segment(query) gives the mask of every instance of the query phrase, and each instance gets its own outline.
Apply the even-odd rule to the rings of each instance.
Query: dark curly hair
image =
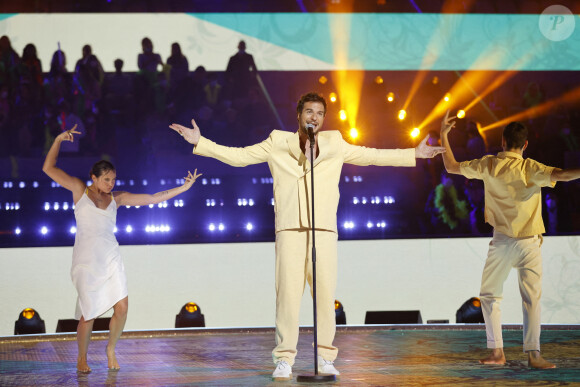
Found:
[[[325,99],[319,94],[315,92],[310,92],[301,96],[301,97],[297,104],[297,113],[300,114],[302,113],[304,106],[305,102],[317,102],[321,103],[324,107],[324,114],[326,114],[327,107]]]

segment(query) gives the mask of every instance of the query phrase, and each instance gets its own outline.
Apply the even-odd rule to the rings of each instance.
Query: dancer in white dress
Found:
[[[109,327],[109,341],[106,348],[109,369],[116,370],[120,368],[115,355],[115,347],[126,321],[128,305],[128,293],[124,266],[120,256],[118,243],[113,232],[116,221],[117,207],[124,205],[129,206],[137,206],[160,203],[188,190],[201,174],[188,172],[183,185],[169,190],[152,194],[135,194],[119,191],[112,191],[115,185],[116,173],[114,166],[110,162],[102,160],[95,164],[90,173],[93,184],[87,187],[83,181],[68,174],[56,166],[61,143],[65,141],[74,142],[74,134],[81,134],[74,128],[57,136],[46,157],[42,170],[56,182],[72,192],[75,205],[75,215],[77,226],[71,272],[71,276],[78,293],[76,317],[79,321],[77,332],[78,353],[77,370],[81,372],[91,372],[87,359],[87,355],[94,319],[113,307],[113,313]]]

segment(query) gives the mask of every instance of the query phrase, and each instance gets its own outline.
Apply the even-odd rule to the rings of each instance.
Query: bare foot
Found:
[[[528,366],[533,368],[540,369],[546,369],[557,368],[554,364],[547,361],[540,355],[539,351],[529,351],[528,354]]]
[[[110,348],[107,345],[106,352],[108,360],[108,366],[109,370],[118,370],[120,369],[120,365],[117,361],[115,353],[114,348]]]
[[[497,348],[492,350],[491,354],[487,357],[478,361],[481,362],[479,363],[488,365],[492,364],[501,365],[505,364],[506,362],[505,356],[502,348]]]
[[[89,373],[91,372],[91,368],[88,365],[86,357],[78,357],[77,362],[77,372],[85,373]]]

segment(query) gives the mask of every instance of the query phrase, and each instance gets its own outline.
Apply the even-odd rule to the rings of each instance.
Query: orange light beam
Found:
[[[441,41],[447,41],[454,31],[454,29],[459,23],[444,24],[440,18],[440,22],[429,43],[427,46],[426,51],[421,64],[420,69],[428,69],[436,62],[440,55],[439,53],[444,51],[440,44]],[[466,10],[471,8],[475,0],[460,1],[454,0],[446,0],[442,7],[441,14],[463,14]],[[414,79],[402,109],[406,110],[426,76],[429,70],[419,70]]]
[[[342,14],[337,14],[331,19],[330,30],[332,41],[334,60],[337,70],[332,73],[341,105],[340,108],[346,110],[347,119],[350,127],[356,127],[356,121],[360,103],[360,99],[364,77],[364,71],[346,71],[349,67],[349,57],[348,49],[350,40],[350,36],[352,16],[347,13]],[[357,64],[351,61],[350,65],[356,67]]]
[[[519,59],[513,66],[514,69],[505,71],[496,78],[491,84],[463,109],[467,112],[477,103],[479,102],[489,94],[498,88],[519,72],[519,70],[526,64],[533,60],[535,55],[537,51],[535,50],[529,52],[524,56]],[[537,44],[535,48],[538,50],[542,50],[547,48],[548,44],[546,40],[544,40]]]
[[[482,128],[481,131],[486,131],[500,127],[513,121],[518,121],[522,119],[536,118],[542,115],[551,109],[556,105],[573,103],[580,100],[580,87],[578,87],[553,100],[547,101],[539,105],[530,108],[524,111],[508,117]]]

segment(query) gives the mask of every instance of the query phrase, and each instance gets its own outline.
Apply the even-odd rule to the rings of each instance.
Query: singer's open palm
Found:
[[[191,120],[193,128],[191,129],[178,124],[173,124],[168,127],[174,130],[182,136],[185,140],[191,144],[196,146],[201,136],[200,129],[196,124],[194,119]]]

